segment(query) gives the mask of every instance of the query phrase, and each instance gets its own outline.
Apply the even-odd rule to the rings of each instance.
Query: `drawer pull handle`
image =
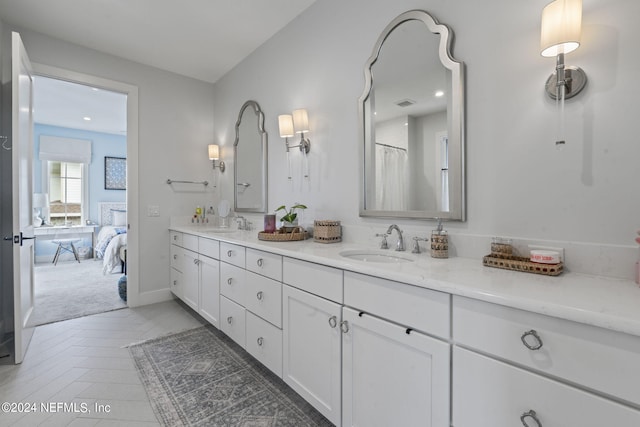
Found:
[[[529,349],[532,350],[538,350],[543,347],[543,343],[538,333],[534,330],[529,330],[522,335],[521,338],[522,343]],[[534,338],[535,342],[533,345],[528,342],[527,339],[529,336]]]
[[[529,410],[529,411],[522,414],[520,418],[521,421],[524,427],[542,427],[541,423],[537,417],[536,412],[533,410]],[[534,424],[530,424],[527,420],[529,419],[533,420]]]
[[[232,284],[232,278],[228,278],[227,282],[229,286],[230,285]]]
[[[228,324],[230,324],[231,325],[233,320],[232,316],[229,316],[227,319]]]
[[[349,332],[349,326],[348,321],[344,321],[340,322],[340,327],[341,331],[345,334]]]
[[[174,286],[177,286],[177,280],[174,280],[173,283]]]
[[[257,265],[260,267],[264,266],[263,265],[263,259],[261,258],[257,260]]]
[[[227,256],[230,257],[232,257],[233,252],[232,250],[228,250],[227,252]]]
[[[173,238],[174,241],[177,241],[177,235],[174,235]]]
[[[329,324],[331,328],[336,328],[337,324],[337,317],[335,316],[331,316],[328,321]]]
[[[257,342],[258,346],[262,347],[263,343],[263,339],[264,338],[260,337],[257,340]]]
[[[260,291],[256,294],[256,298],[260,301],[262,301],[263,297],[263,293],[264,292]]]
[[[195,259],[194,258],[193,263],[197,265],[198,263],[199,265],[199,260]]]
[[[173,256],[174,261],[175,260],[177,260],[177,256],[175,253]]]

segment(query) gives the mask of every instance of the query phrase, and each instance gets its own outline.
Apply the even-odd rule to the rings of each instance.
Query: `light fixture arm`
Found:
[[[301,152],[309,153],[311,144],[309,139],[304,137],[304,133],[299,134],[301,135],[300,143],[297,145],[290,146],[288,142],[288,138],[285,138],[286,149],[288,153],[288,151],[293,148],[299,148]]]
[[[216,166],[216,159],[212,160],[213,169],[218,168],[219,168],[220,172],[223,173],[225,172],[226,166],[224,161],[220,161],[218,162],[218,166]]]

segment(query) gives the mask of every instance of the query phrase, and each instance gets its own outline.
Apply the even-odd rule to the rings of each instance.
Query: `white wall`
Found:
[[[385,219],[363,219],[358,216],[357,146],[358,142],[357,100],[363,89],[363,67],[381,30],[397,15],[409,9],[425,9],[455,32],[453,55],[466,63],[467,222],[447,225],[458,253],[476,255],[489,248],[485,241],[474,251],[467,250],[465,236],[507,235],[523,241],[554,240],[575,251],[567,253],[568,263],[575,270],[630,278],[636,250],[632,239],[640,225],[639,169],[640,149],[636,128],[640,86],[634,82],[640,68],[640,58],[636,53],[640,30],[635,21],[640,14],[640,2],[625,0],[584,0],[582,47],[567,56],[567,63],[582,66],[590,80],[584,92],[566,104],[566,147],[560,152],[555,147],[554,102],[547,98],[542,87],[554,67],[554,59],[539,56],[540,13],[548,0],[519,1],[435,0],[327,0],[319,1],[215,84],[215,134],[227,149],[233,141],[233,128],[240,105],[249,98],[258,101],[265,113],[269,144],[269,208],[299,200],[309,206],[305,219],[341,219],[345,225],[364,226],[367,231],[380,231],[392,221]],[[278,137],[277,116],[301,107],[309,109],[311,133],[311,182],[287,184],[283,141]],[[433,223],[404,220],[396,221],[415,234],[427,235]],[[232,200],[231,172],[222,192]],[[604,258],[612,262],[593,268],[592,261]],[[618,264],[611,260],[621,254],[624,261]]]
[[[32,62],[75,71],[137,86],[139,98],[139,127],[138,138],[139,160],[138,170],[140,191],[136,197],[139,203],[139,288],[142,295],[141,303],[169,297],[169,257],[168,230],[170,217],[192,215],[196,205],[210,204],[216,190],[210,187],[206,192],[203,186],[170,186],[166,184],[166,179],[209,181],[213,179],[211,164],[207,156],[207,144],[212,143],[213,127],[213,85],[129,61],[47,37],[41,34],[18,29]],[[149,204],[160,206],[160,217],[146,217]]]

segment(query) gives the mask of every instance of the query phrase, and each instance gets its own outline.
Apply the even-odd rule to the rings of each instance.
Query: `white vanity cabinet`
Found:
[[[640,412],[631,405],[640,406],[640,365],[640,339],[629,335],[521,310],[456,296],[453,299],[453,336],[456,344],[453,360],[453,420],[456,427],[485,425],[493,427],[512,426],[520,422],[526,426],[610,426],[623,427],[640,426]]]
[[[211,239],[207,239],[193,235],[172,231],[170,235],[171,245],[170,255],[171,259],[171,291],[186,304],[215,326],[219,325],[219,263],[219,242]]]
[[[341,328],[346,327],[342,322],[341,308],[342,290],[342,271],[337,269],[284,257],[283,265],[283,380],[336,426],[341,426]],[[331,301],[335,296],[339,295],[340,301]],[[313,290],[316,294],[306,291]]]
[[[449,427],[450,421],[450,295],[361,274],[345,272],[344,283],[345,305],[343,309],[342,366],[342,426],[387,426],[391,425]],[[442,340],[426,334],[442,336]]]

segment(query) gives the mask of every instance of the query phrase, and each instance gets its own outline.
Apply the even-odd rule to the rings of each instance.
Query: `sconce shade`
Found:
[[[279,125],[279,129],[280,137],[283,138],[294,137],[294,132],[293,119],[291,115],[279,115],[278,117]]]
[[[541,55],[545,57],[552,57],[559,54],[568,53],[578,48],[580,44],[582,11],[582,0],[555,0],[544,8],[542,14],[541,37]]]
[[[209,160],[218,160],[219,158],[219,146],[214,144],[210,144],[209,146],[208,144],[208,154]]]
[[[293,118],[294,128],[296,133],[304,133],[309,131],[308,119],[308,115],[306,109],[299,109],[293,111]]]

